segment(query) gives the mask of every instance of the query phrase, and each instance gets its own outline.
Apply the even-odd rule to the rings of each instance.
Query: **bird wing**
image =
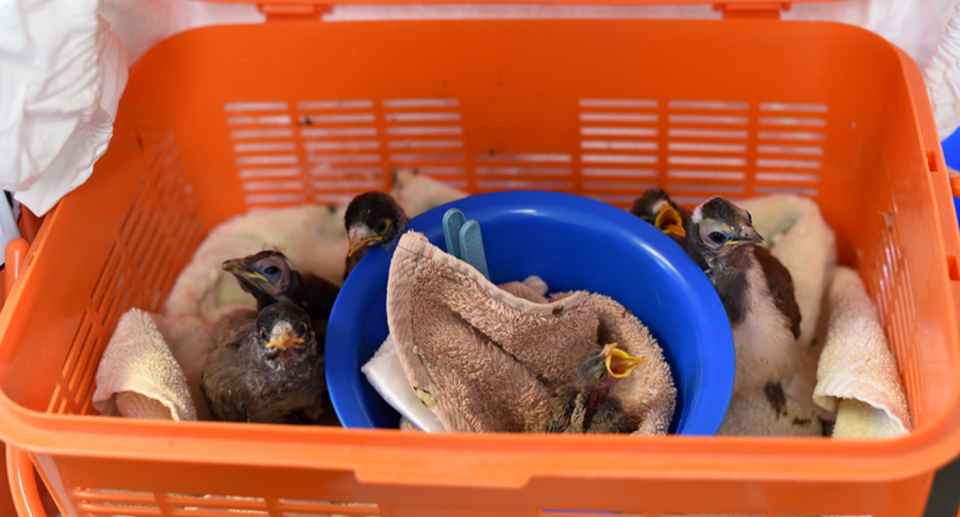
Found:
[[[238,354],[241,346],[255,331],[256,312],[244,309],[227,314],[216,323],[211,332],[211,340],[204,368],[201,374],[201,389],[216,420],[243,422],[247,421],[248,386],[245,369],[240,366]]]
[[[323,278],[308,273],[301,275],[300,300],[294,301],[306,310],[311,319],[328,319],[339,292],[340,288],[331,282]]]
[[[786,267],[766,249],[757,245],[753,245],[755,255],[762,269],[770,292],[774,299],[775,306],[786,316],[790,324],[790,328],[795,338],[799,338],[800,332],[801,313],[795,297],[792,277]]]

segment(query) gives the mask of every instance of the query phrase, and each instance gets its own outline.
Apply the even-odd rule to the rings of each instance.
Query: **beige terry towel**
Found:
[[[184,420],[197,420],[196,410],[183,372],[171,353],[150,315],[138,309],[132,309],[122,316],[100,362],[96,376],[96,388],[92,401],[97,410],[106,415],[120,415],[131,418]]]
[[[637,394],[636,400],[621,400],[630,415],[640,413],[637,424],[640,431],[663,433],[672,417],[676,393],[659,349],[645,329],[631,332],[623,327],[640,323],[616,303],[581,291],[553,295],[547,303],[538,303],[515,295],[492,284],[472,267],[430,244],[423,235],[411,231],[402,236],[392,259],[387,293],[388,323],[403,368],[421,399],[436,415],[446,430],[485,432],[531,432],[544,431],[555,387],[574,382],[577,363],[598,341],[598,329],[606,339],[623,339],[621,346],[627,353],[651,359],[631,377],[613,386],[612,395]]]
[[[825,347],[821,356],[817,374],[818,381],[814,393],[814,400],[822,406],[838,413],[833,437],[888,437],[907,433],[911,425],[906,399],[894,356],[891,352],[875,309],[857,272],[849,268],[841,267],[836,271],[829,294],[830,317]]]

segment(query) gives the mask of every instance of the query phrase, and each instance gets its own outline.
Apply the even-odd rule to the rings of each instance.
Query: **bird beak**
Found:
[[[727,246],[739,244],[746,242],[751,243],[763,244],[767,241],[758,233],[754,227],[748,225],[744,225],[740,229],[738,237],[733,239],[728,240],[725,244]]]
[[[665,204],[665,206],[658,214],[655,219],[654,226],[663,232],[669,235],[675,235],[681,237],[686,237],[686,232],[683,226],[682,219],[677,210],[668,204]]]
[[[374,236],[364,237],[366,238],[355,237],[350,239],[349,244],[348,257],[352,256],[352,255],[365,246],[372,242],[378,242],[383,240],[383,236],[375,235]]]
[[[630,356],[625,352],[617,348],[618,343],[614,343],[606,345],[601,353],[605,356],[605,362],[608,372],[613,379],[620,379],[628,376],[638,367],[649,360]]]
[[[280,336],[266,344],[267,349],[277,348],[280,350],[285,350],[297,344],[303,343],[303,339],[298,337],[292,336],[284,330],[282,330]]]
[[[229,260],[222,263],[222,269],[233,274],[241,274],[248,277],[261,280],[265,282],[269,280],[263,275],[244,266],[238,262],[235,258],[234,260]]]

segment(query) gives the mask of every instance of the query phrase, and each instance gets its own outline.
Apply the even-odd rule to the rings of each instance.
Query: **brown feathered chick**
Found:
[[[338,425],[326,388],[323,358],[306,313],[296,305],[286,301],[268,306],[261,312],[243,309],[227,314],[212,328],[206,362],[201,375],[201,387],[215,421],[314,424]]]
[[[671,237],[678,245],[685,246],[686,230],[690,220],[691,211],[674,203],[662,188],[650,188],[642,196],[635,201],[631,212],[654,226]]]
[[[284,254],[276,250],[266,250],[247,257],[225,261],[222,265],[222,269],[234,275],[243,289],[254,296],[258,303],[258,311],[279,302],[292,302],[305,310],[311,320],[311,324],[321,344],[325,335],[327,322],[339,291],[339,287],[316,275],[299,273]]]
[[[798,367],[798,347],[794,345],[800,334],[800,312],[794,294],[793,282],[789,272],[769,251],[757,244],[765,241],[754,228],[750,214],[721,197],[715,197],[699,205],[693,212],[687,233],[686,250],[704,271],[715,287],[726,311],[733,333],[736,357],[734,395],[746,390],[762,388],[772,383],[778,383]]]
[[[349,239],[349,246],[344,277],[346,278],[372,246],[390,246],[406,228],[408,221],[407,215],[392,196],[378,191],[371,191],[356,196],[348,206],[345,216],[345,225]]]
[[[563,386],[557,389],[546,428],[546,432],[581,433],[628,433],[635,430],[636,424],[624,410],[619,401],[614,397],[608,396],[610,386],[629,375],[639,366],[648,360],[630,356],[618,348],[618,344],[614,343],[601,347],[594,347],[581,359],[577,367],[575,383]]]

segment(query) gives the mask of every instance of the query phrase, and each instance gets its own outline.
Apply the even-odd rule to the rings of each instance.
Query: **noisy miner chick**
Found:
[[[345,216],[345,225],[349,239],[349,245],[344,276],[345,280],[370,248],[375,245],[388,246],[393,243],[402,232],[406,229],[408,218],[406,214],[393,197],[388,194],[377,191],[371,191],[356,196],[348,206]]]
[[[671,237],[681,247],[685,247],[686,235],[686,229],[690,222],[691,214],[689,210],[674,203],[662,188],[652,188],[645,191],[641,197],[635,200],[631,213],[643,219]]]
[[[715,287],[724,306],[732,329],[736,356],[735,395],[749,389],[762,388],[767,389],[778,384],[797,367],[799,350],[795,344],[800,334],[801,315],[795,298],[793,281],[789,272],[783,264],[759,244],[765,241],[753,227],[750,214],[721,197],[714,197],[697,206],[692,214],[686,240],[686,251],[702,268]]]
[[[305,311],[293,303],[279,302],[259,311],[241,309],[225,315],[213,326],[206,362],[201,375],[201,388],[216,421],[339,425],[327,392],[322,354]]]
[[[325,279],[309,273],[300,274],[285,255],[277,250],[266,250],[243,258],[227,260],[222,265],[222,269],[229,272],[235,276],[243,290],[253,295],[257,302],[258,311],[278,302],[292,302],[302,308],[308,315],[313,329],[318,337],[318,341],[322,342],[326,332],[326,325],[340,288]]]
[[[547,433],[628,433],[634,431],[636,426],[617,399],[608,396],[610,387],[619,380],[628,376],[640,365],[646,363],[647,359],[632,357],[618,347],[617,342],[600,347],[594,347],[581,359],[577,366],[575,383],[562,386],[557,390],[546,427]]]

